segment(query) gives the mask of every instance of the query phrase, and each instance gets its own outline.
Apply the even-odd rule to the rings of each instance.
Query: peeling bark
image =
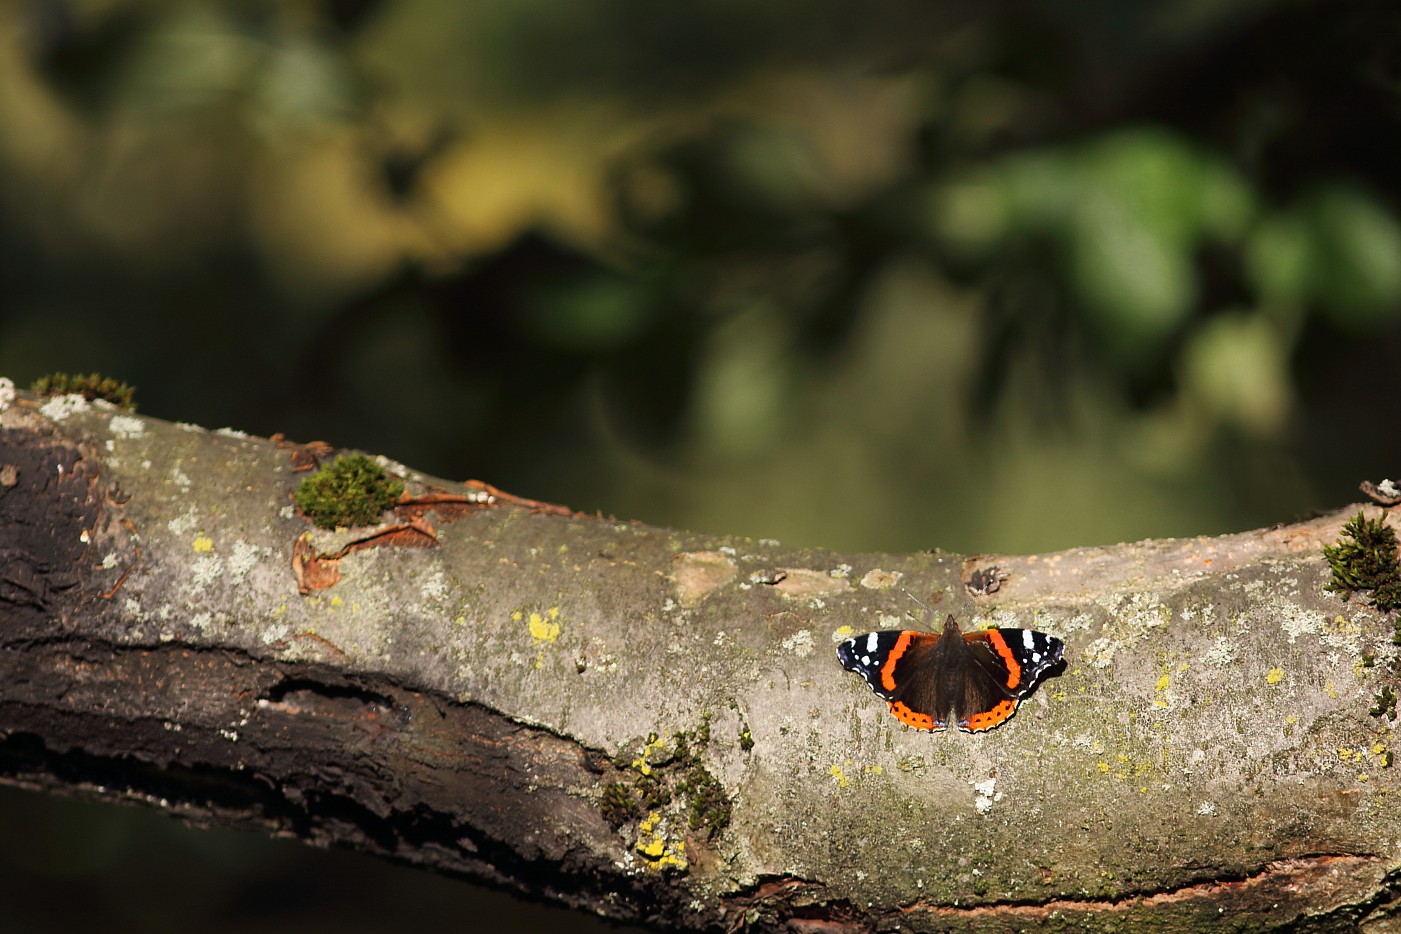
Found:
[[[839,555],[580,516],[478,483],[444,482],[389,463],[408,491],[376,529],[315,531],[291,507],[291,491],[330,449],[140,419],[68,397],[45,402],[23,394],[0,413],[0,782],[151,804],[193,821],[255,828],[472,877],[613,918],[687,930],[785,929],[799,931],[1205,928],[1339,930],[1390,925],[1400,883],[1392,722],[1369,713],[1378,691],[1395,681],[1391,619],[1326,592],[1321,549],[1355,509],[1300,524],[1212,539],[1149,542],[1039,556]],[[933,618],[1039,628],[1065,639],[1071,666],[985,737],[909,731],[835,661],[834,640],[926,616],[901,590],[931,602]]]

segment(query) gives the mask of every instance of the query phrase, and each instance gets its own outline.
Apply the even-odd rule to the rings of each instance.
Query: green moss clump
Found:
[[[1397,713],[1397,696],[1393,688],[1385,684],[1376,696],[1374,705],[1369,711],[1370,715],[1376,717],[1384,717],[1390,720],[1395,720]]]
[[[630,788],[622,782],[611,782],[603,787],[600,808],[601,814],[610,825],[616,829],[629,822],[642,816],[642,807]]]
[[[31,391],[46,396],[80,394],[88,400],[103,399],[126,411],[135,411],[134,386],[102,375],[96,372],[88,374],[72,374],[56,372],[40,377],[31,384]]]
[[[634,786],[644,808],[653,810],[664,807],[671,802],[671,794],[666,785],[654,773],[650,775],[637,775],[634,781]]]
[[[695,731],[674,733],[669,743],[661,741],[655,732],[648,736],[640,754],[630,760],[625,753],[614,758],[615,768],[634,772],[631,783],[616,781],[603,785],[600,806],[602,815],[615,829],[650,812],[657,812],[674,805],[688,820],[690,830],[703,831],[710,840],[729,825],[733,806],[721,782],[702,765],[701,754],[711,737],[707,716]]]
[[[740,732],[738,738],[739,745],[742,751],[747,752],[751,751],[755,744],[750,729],[746,726]]]
[[[1371,521],[1360,512],[1344,526],[1342,537],[1333,545],[1323,547],[1323,553],[1332,571],[1332,577],[1326,589],[1342,593],[1346,601],[1355,592],[1367,592],[1370,596],[1372,605],[1383,611],[1390,611],[1401,607],[1401,568],[1398,564],[1398,541],[1395,531],[1380,518]]]
[[[404,489],[403,482],[390,476],[368,456],[361,454],[345,454],[303,481],[294,496],[297,507],[317,526],[328,529],[369,525],[398,500]]]
[[[692,830],[705,830],[708,839],[712,839],[729,824],[732,812],[732,805],[721,784],[711,773],[702,766],[694,765],[679,785],[678,792],[687,798],[689,825]]]

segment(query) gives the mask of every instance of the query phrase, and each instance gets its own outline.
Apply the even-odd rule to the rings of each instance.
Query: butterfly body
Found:
[[[980,732],[995,728],[1012,716],[1021,700],[1033,692],[1042,679],[1063,661],[1064,644],[1059,639],[1034,630],[1006,628],[962,632],[953,616],[949,616],[941,633],[889,630],[856,636],[839,644],[836,652],[843,667],[861,675],[877,695],[888,702],[893,715],[915,729],[939,731],[953,722],[965,732]]]

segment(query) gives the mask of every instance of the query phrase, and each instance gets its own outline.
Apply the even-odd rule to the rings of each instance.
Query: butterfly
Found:
[[[945,729],[953,717],[959,729],[972,733],[994,729],[1012,716],[1021,700],[1030,695],[1044,678],[1064,670],[1064,642],[1053,636],[1030,629],[1000,628],[963,632],[951,614],[941,634],[913,630],[873,632],[844,640],[836,648],[842,667],[861,675],[901,722],[920,730],[936,731]]]

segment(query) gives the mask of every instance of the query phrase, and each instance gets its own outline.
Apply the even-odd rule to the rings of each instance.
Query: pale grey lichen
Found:
[[[448,592],[448,583],[442,571],[437,569],[421,584],[420,591],[425,600],[435,601],[445,599]]]
[[[89,411],[92,407],[88,400],[80,394],[68,394],[52,397],[39,408],[40,413],[54,422],[61,422],[71,415]]]
[[[1218,636],[1203,655],[1205,662],[1213,667],[1222,668],[1234,662],[1237,656],[1237,649],[1233,642],[1225,636]]]
[[[223,561],[216,556],[208,555],[195,560],[191,567],[191,581],[193,588],[196,592],[202,592],[218,580],[223,574]]]
[[[814,650],[813,636],[809,630],[804,629],[797,632],[782,642],[782,647],[787,651],[799,657],[806,657],[812,655]]]
[[[229,574],[235,582],[241,582],[245,580],[248,574],[259,562],[267,549],[262,549],[239,538],[232,544],[228,561]]]
[[[178,536],[182,536],[198,528],[200,521],[196,508],[191,506],[185,513],[168,521],[167,526],[170,532]]]
[[[146,432],[145,422],[139,418],[126,415],[114,415],[109,422],[109,428],[116,437],[123,439],[131,439],[143,436]]]

